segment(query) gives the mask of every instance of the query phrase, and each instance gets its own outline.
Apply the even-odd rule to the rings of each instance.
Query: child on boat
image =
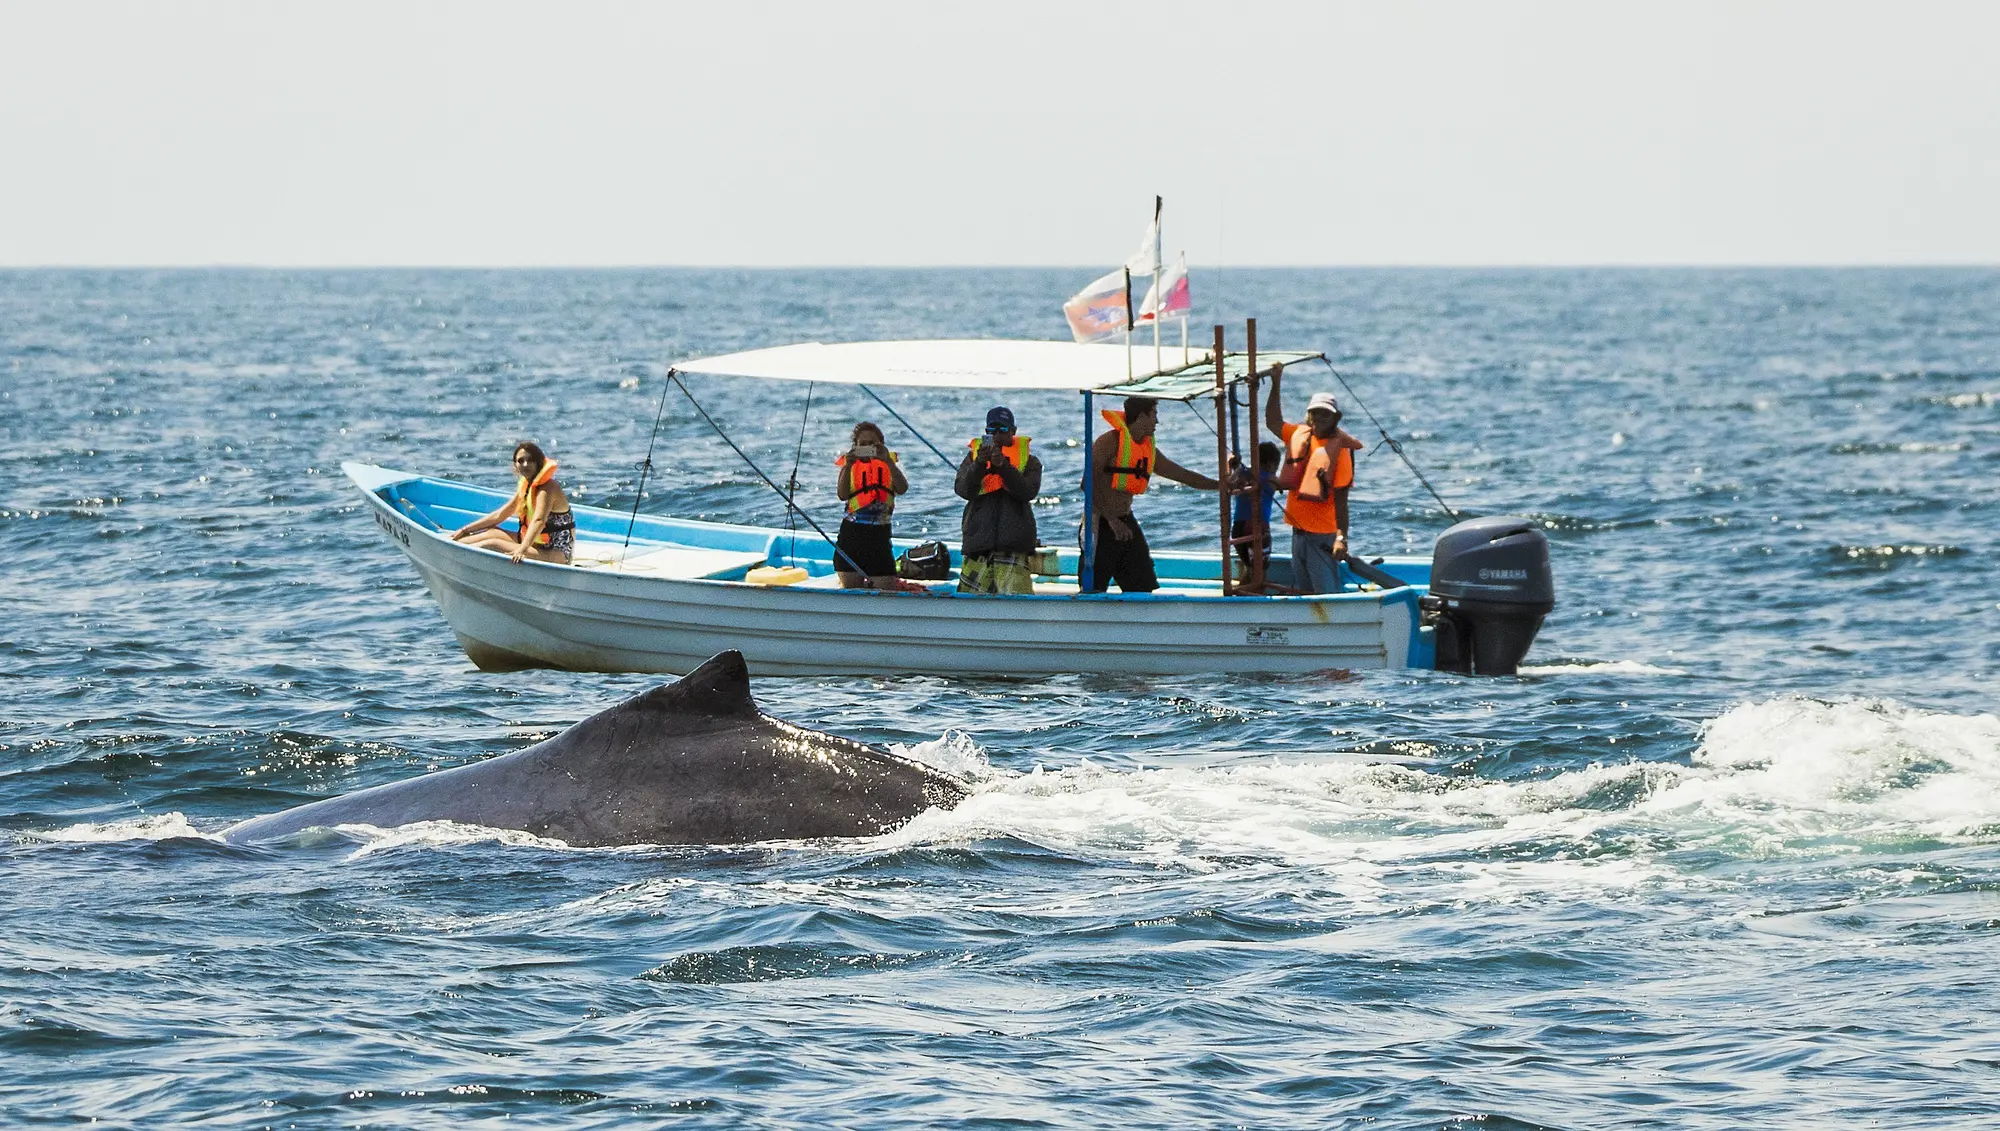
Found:
[[[887,449],[883,432],[874,422],[862,421],[852,428],[850,449],[836,459],[836,493],[847,506],[836,542],[835,569],[843,588],[901,589],[893,553],[891,519],[896,497],[909,491],[908,483],[893,451]]]
[[[1247,538],[1251,532],[1252,506],[1258,508],[1262,521],[1262,549],[1267,561],[1271,545],[1271,515],[1277,486],[1276,479],[1283,456],[1282,449],[1274,442],[1266,441],[1259,444],[1255,476],[1239,465],[1234,468],[1235,477],[1232,484],[1233,506],[1231,539]],[[1247,542],[1237,542],[1236,554],[1246,567],[1252,563],[1252,545]]]
[[[559,564],[569,564],[574,550],[575,521],[566,496],[553,477],[558,466],[535,442],[523,440],[514,449],[512,464],[518,483],[514,494],[499,509],[455,531],[451,539],[507,555],[516,563],[526,558]],[[499,527],[510,518],[517,519],[518,538]]]

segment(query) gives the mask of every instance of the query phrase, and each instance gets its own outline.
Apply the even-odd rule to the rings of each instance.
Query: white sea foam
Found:
[[[1690,673],[1683,669],[1628,660],[1598,662],[1582,661],[1569,661],[1543,665],[1525,665],[1519,668],[1519,674],[1525,676],[1543,676],[1569,674],[1657,675],[1670,676],[1682,676]]]
[[[975,779],[974,793],[954,810],[929,812],[889,835],[855,842],[771,845],[773,851],[874,853],[1015,839],[1081,858],[1149,863],[1203,873],[1253,866],[1304,866],[1347,899],[1371,900],[1397,875],[1422,870],[1474,900],[1567,886],[1685,882],[1673,860],[1687,848],[1745,858],[1826,856],[1874,846],[2000,842],[2000,716],[1943,714],[1875,700],[1822,701],[1789,697],[1737,705],[1706,723],[1688,761],[1589,763],[1534,779],[1499,781],[1414,765],[1317,759],[1113,770],[1091,763],[1021,774],[994,769],[970,738],[954,731],[900,752]],[[352,825],[306,835],[354,844],[353,860],[388,851],[483,844],[565,850],[563,843],[513,831],[431,821],[390,830]],[[215,838],[176,812],[23,835],[40,840],[83,842]]]
[[[328,833],[360,842],[350,859],[358,860],[380,852],[413,848],[447,848],[480,843],[495,843],[511,847],[528,847],[561,850],[576,850],[565,842],[533,835],[524,831],[492,828],[449,821],[426,821],[386,829],[360,824],[334,826]]]
[[[111,843],[181,839],[202,839],[220,842],[220,836],[197,829],[180,811],[165,814],[141,816],[103,823],[81,823],[54,830],[25,832],[19,835],[32,840],[69,843]]]
[[[1927,712],[1880,700],[1817,701],[1803,698],[1787,698],[1736,706],[1707,724],[1685,779],[1649,798],[1642,809],[1653,814],[1698,813],[1711,822],[1756,837],[1763,851],[1783,851],[1798,841],[1831,838],[1861,841],[1906,839],[1985,840],[2000,832],[2000,717]]]
[[[1689,763],[1595,763],[1532,780],[1494,781],[1403,765],[1311,762],[1110,772],[1091,765],[990,780],[956,810],[929,813],[869,848],[968,843],[1008,836],[1066,853],[1213,869],[1241,857],[1370,869],[1479,856],[1467,873],[1531,877],[1538,869],[1584,882],[1635,882],[1672,876],[1659,853],[1694,846],[1747,857],[1841,853],[1862,845],[1929,839],[1982,841],[2000,838],[2000,717],[1927,712],[1876,701],[1827,702],[1789,698],[1738,705],[1707,724]],[[1496,864],[1491,849],[1532,845],[1534,863]],[[1621,841],[1629,849],[1600,861],[1606,841]]]
[[[964,731],[949,730],[937,738],[914,744],[891,743],[889,749],[897,755],[973,781],[982,781],[993,777],[997,771],[992,767],[984,750]]]

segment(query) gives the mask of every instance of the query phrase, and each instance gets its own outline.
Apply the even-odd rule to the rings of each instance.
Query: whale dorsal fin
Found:
[[[659,735],[692,733],[762,718],[750,694],[748,671],[741,653],[732,650],[719,653],[676,682],[657,687],[592,715],[567,730],[528,749],[544,756],[560,756],[573,750],[628,750]]]
[[[740,716],[755,717],[759,713],[751,694],[747,666],[741,652],[728,650],[717,654],[677,681],[646,693],[642,698],[650,709],[720,717]]]

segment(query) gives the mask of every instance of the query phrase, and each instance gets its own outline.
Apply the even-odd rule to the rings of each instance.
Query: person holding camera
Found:
[[[836,459],[836,494],[847,505],[836,543],[836,573],[843,588],[899,589],[891,531],[891,518],[897,496],[908,492],[908,483],[893,451],[887,449],[883,432],[877,424],[865,420],[852,428],[850,449]]]
[[[1040,492],[1042,469],[1039,459],[1030,453],[1030,438],[1017,435],[1013,413],[1002,405],[988,411],[984,436],[968,442],[969,451],[956,473],[955,493],[967,500],[962,517],[962,562],[958,592],[973,594],[1033,594],[1033,580],[1030,559],[1039,542],[1032,502]]]
[[[1284,519],[1292,526],[1292,566],[1294,586],[1303,594],[1334,594],[1339,588],[1338,561],[1348,555],[1349,508],[1348,497],[1354,478],[1354,453],[1366,445],[1340,428],[1342,414],[1335,398],[1327,392],[1315,393],[1308,402],[1305,424],[1284,421],[1281,402],[1282,367],[1273,366],[1266,410],[1267,427],[1280,434],[1286,446],[1286,461],[1277,486],[1288,493]]]

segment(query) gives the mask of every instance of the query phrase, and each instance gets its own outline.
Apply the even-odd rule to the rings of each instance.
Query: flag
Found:
[[[1158,311],[1158,318],[1163,321],[1188,318],[1191,310],[1191,297],[1185,255],[1182,251],[1173,265],[1164,270],[1148,291],[1139,310],[1137,321],[1142,324],[1155,321],[1158,297],[1164,290],[1165,296],[1164,305]]]
[[[1134,274],[1152,274],[1159,260],[1160,226],[1160,199],[1156,197],[1156,210],[1139,249],[1132,254],[1125,263],[1125,267]]]
[[[1099,341],[1127,330],[1130,316],[1129,274],[1123,267],[1090,283],[1064,304],[1063,309],[1076,342],[1081,343]]]

